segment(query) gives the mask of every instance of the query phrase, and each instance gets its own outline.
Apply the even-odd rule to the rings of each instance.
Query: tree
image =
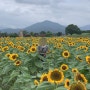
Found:
[[[49,37],[53,35],[51,31],[47,31],[46,34],[47,37]]]
[[[35,38],[36,37],[40,35],[38,33],[34,33]]]
[[[16,33],[10,33],[9,36],[12,37],[18,37],[18,34]]]
[[[71,25],[68,25],[65,29],[65,33],[68,34],[72,34],[70,35],[75,34],[81,34],[81,30],[79,29],[77,25],[69,24]]]
[[[34,36],[34,32],[30,32],[30,36]]]
[[[40,36],[45,36],[46,34],[46,32],[45,31],[41,31],[40,34]]]
[[[28,36],[28,33],[30,33],[25,30],[23,30],[23,36],[26,36],[24,37]]]
[[[62,32],[60,32],[56,33],[57,36],[61,36],[62,34]]]

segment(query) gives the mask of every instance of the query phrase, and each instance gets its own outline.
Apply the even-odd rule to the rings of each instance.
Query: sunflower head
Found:
[[[66,78],[64,87],[68,89],[70,85],[70,81],[71,80],[67,79]]]
[[[36,46],[31,46],[30,51],[31,52],[36,52]]]
[[[9,57],[10,57],[10,55],[12,54],[8,53],[4,56]]]
[[[89,65],[90,63],[90,56],[86,56],[86,61]]]
[[[21,65],[21,61],[19,60],[18,60],[14,62],[15,67],[16,66],[20,66]]]
[[[38,86],[39,84],[40,83],[36,80],[34,80],[34,85]]]
[[[72,72],[74,73],[78,73],[79,72],[77,68],[72,68]]]
[[[62,64],[60,68],[61,71],[65,71],[68,70],[68,65],[64,64]]]
[[[83,61],[80,56],[82,55],[77,55],[76,58],[77,60],[82,62]]]
[[[63,50],[62,55],[65,59],[66,58],[70,57],[70,54],[68,50],[64,51]]]
[[[86,87],[82,82],[78,81],[79,82],[73,83],[71,84],[68,90],[87,90]]]
[[[85,84],[87,84],[87,80],[85,76],[83,75],[85,74],[76,73],[75,77],[75,81],[80,81],[84,83]]]
[[[17,59],[18,55],[19,54],[11,54],[9,58],[10,60],[15,61]]]
[[[55,69],[52,71],[53,70],[49,71],[48,76],[48,80],[49,82],[58,84],[62,83],[64,79],[64,75],[63,72],[58,70],[59,69]]]
[[[10,47],[6,46],[2,48],[3,53],[4,52],[10,49],[8,48]]]
[[[48,74],[42,74],[41,78],[40,79],[40,83],[45,82],[43,81],[48,81]]]
[[[26,53],[29,54],[31,52],[29,48]]]

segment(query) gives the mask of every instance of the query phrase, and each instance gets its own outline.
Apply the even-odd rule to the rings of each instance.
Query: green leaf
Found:
[[[30,68],[31,73],[33,73],[37,71],[37,68],[35,66]]]
[[[28,71],[28,68],[23,66],[23,67],[20,68],[24,71]]]
[[[13,70],[10,76],[9,82],[10,81],[14,78],[19,75],[19,72],[15,70]]]
[[[39,85],[36,89],[37,90],[54,90],[54,86],[55,88],[54,84],[50,84],[49,82],[43,82],[43,83]]]
[[[43,67],[43,62],[39,60],[36,60],[35,62],[35,66],[39,67]]]
[[[59,87],[57,88],[53,90],[67,90],[67,89],[63,87]]]
[[[37,53],[31,53],[32,58],[33,57],[36,57],[37,55]]]
[[[43,85],[45,86],[40,86],[35,89],[37,90],[54,90],[54,86],[52,85]]]
[[[4,74],[8,73],[11,69],[12,71],[12,67],[9,65],[7,65],[3,68],[2,73]]]
[[[0,90],[2,90],[2,88],[0,88]]]
[[[90,90],[90,83],[86,85],[87,89],[89,89]]]

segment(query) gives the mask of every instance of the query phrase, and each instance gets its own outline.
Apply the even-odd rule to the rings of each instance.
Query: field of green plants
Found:
[[[90,38],[88,37],[48,37],[47,40],[48,47],[49,49],[47,53],[45,58],[39,55],[38,51],[37,53],[37,48],[39,44],[39,39],[42,37],[18,37],[14,38],[6,37],[4,38],[0,38],[0,90],[90,90]]]

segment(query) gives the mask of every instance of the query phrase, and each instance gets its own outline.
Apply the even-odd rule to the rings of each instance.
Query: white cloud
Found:
[[[3,25],[17,27],[24,27],[32,24],[38,22],[45,20],[49,20],[60,23],[60,24],[65,25],[72,24],[70,23],[76,24],[82,26],[88,24],[90,24],[90,6],[89,8],[90,1],[88,0],[0,0],[1,4],[0,2],[0,26]]]

